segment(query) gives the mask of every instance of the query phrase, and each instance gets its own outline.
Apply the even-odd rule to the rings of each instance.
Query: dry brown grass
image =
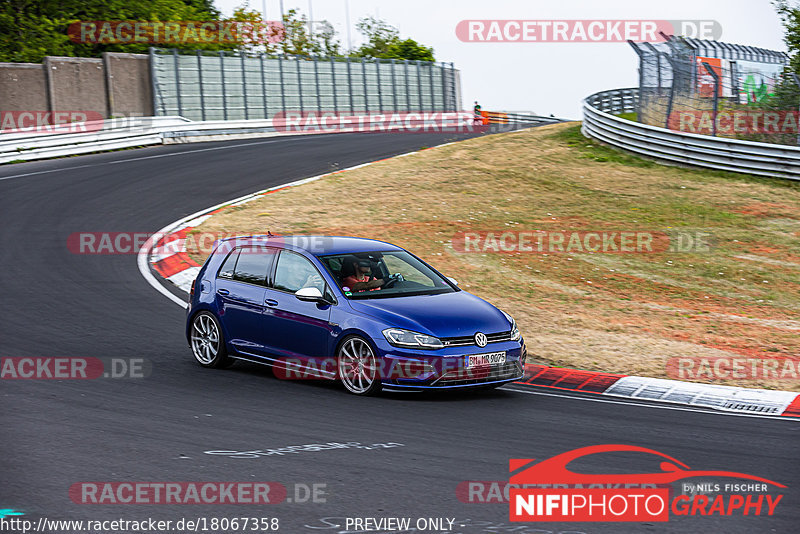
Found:
[[[800,352],[800,275],[800,189],[781,182],[661,166],[614,153],[579,137],[575,125],[566,124],[478,138],[334,175],[302,186],[273,193],[213,217],[199,228],[199,232],[352,235],[391,241],[410,250],[460,282],[463,287],[515,315],[535,359],[555,365],[666,378],[665,366],[668,358],[686,356],[797,356]],[[456,253],[450,239],[459,231],[510,229],[619,230],[705,229],[713,234],[716,247],[710,253],[606,254],[498,254]],[[739,382],[741,386],[800,390],[800,380],[763,380]]]

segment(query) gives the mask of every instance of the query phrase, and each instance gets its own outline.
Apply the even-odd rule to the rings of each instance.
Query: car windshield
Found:
[[[447,293],[456,292],[455,287],[423,262],[405,251],[391,251],[329,255],[320,257],[321,261],[339,284],[345,296],[352,299],[364,299]]]

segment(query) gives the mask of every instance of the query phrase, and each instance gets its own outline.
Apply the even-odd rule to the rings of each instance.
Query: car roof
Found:
[[[370,239],[346,236],[296,235],[266,235],[254,235],[232,236],[221,241],[237,241],[237,245],[265,245],[297,251],[304,251],[316,256],[370,252],[377,252],[400,251],[404,249],[386,242]]]

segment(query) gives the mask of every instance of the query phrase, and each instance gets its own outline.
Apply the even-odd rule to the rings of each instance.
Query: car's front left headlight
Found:
[[[511,331],[510,340],[514,341],[518,341],[521,337],[521,335],[516,322],[508,313],[502,312],[511,324]]]
[[[405,347],[429,348],[436,349],[441,348],[445,345],[438,338],[424,334],[399,328],[389,328],[381,331],[389,343],[396,346]]]

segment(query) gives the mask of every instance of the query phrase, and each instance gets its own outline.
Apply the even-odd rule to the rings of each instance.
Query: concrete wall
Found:
[[[51,111],[75,110],[96,112],[105,117],[108,109],[108,105],[104,79],[105,73],[102,60],[93,58],[51,57],[46,57],[44,61],[44,67],[47,73],[48,90],[50,95],[50,107]]]
[[[128,116],[135,115],[154,116],[152,105],[153,101],[149,67],[149,60],[148,55],[120,53],[103,53],[103,59],[107,75],[109,107],[108,116]]]
[[[96,112],[107,119],[113,116],[153,116],[152,97],[148,55],[139,54],[105,53],[102,58],[45,57],[43,64],[9,63],[0,63],[0,112],[11,111],[87,111]]]
[[[48,111],[49,109],[44,70],[42,64],[16,63],[0,63],[0,111]]]

